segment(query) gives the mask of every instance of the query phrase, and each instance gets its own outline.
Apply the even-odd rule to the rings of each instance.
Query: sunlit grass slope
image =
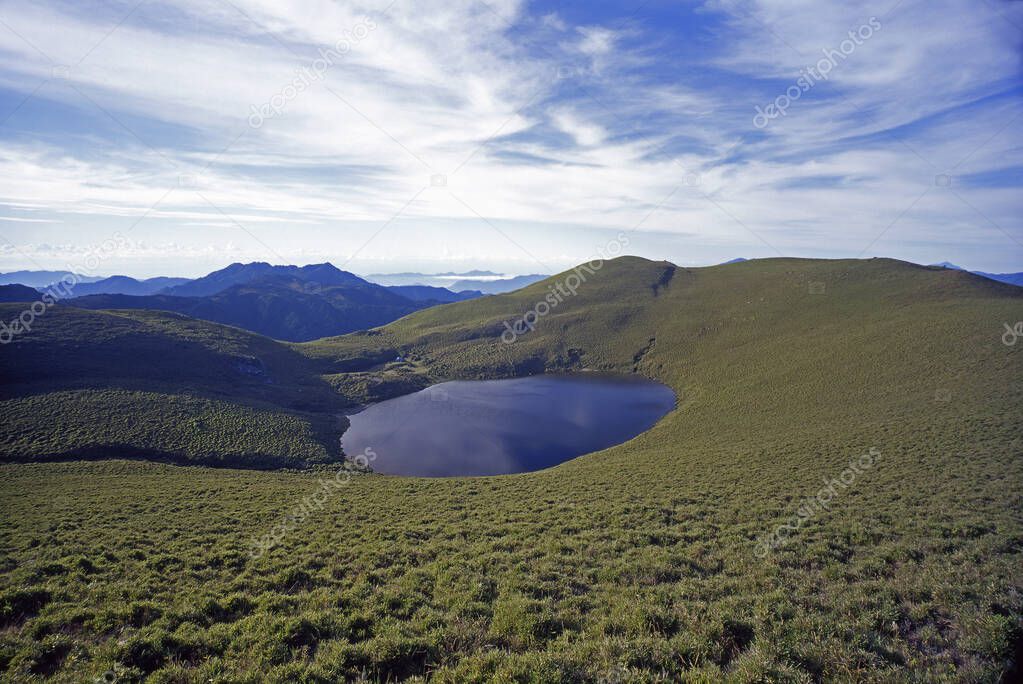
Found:
[[[321,474],[244,471],[123,462],[15,464],[0,467],[1,666],[12,681],[47,675],[74,682],[112,671],[120,677],[168,681],[336,681],[360,676],[391,681],[412,677],[451,681],[1012,681],[1023,632],[1023,443],[1020,348],[1002,344],[1003,323],[1023,319],[1023,291],[962,273],[887,261],[768,260],[690,270],[633,258],[610,261],[512,345],[499,336],[567,274],[511,294],[420,311],[379,330],[282,348],[279,354],[312,381],[346,389],[345,403],[384,385],[397,392],[440,379],[502,376],[547,370],[617,370],[656,377],[676,389],[680,406],[650,431],[625,444],[536,473],[493,478],[420,480],[371,475],[347,480],[257,559],[250,546],[321,487]],[[871,448],[880,456],[822,509],[802,520],[785,545],[762,555],[757,540],[794,518],[804,502]]]

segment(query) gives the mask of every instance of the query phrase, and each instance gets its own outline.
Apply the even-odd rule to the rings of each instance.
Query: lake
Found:
[[[649,429],[676,405],[674,392],[665,385],[637,377],[582,374],[578,375],[547,375],[491,381],[457,381],[438,384],[419,392],[378,403],[350,416],[351,425],[342,438],[342,446],[349,458],[365,452],[375,454],[370,466],[374,471],[394,475],[436,477],[498,475],[543,469],[573,458],[624,442]]]

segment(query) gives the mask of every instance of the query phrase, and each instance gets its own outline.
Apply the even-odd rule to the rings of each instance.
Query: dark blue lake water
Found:
[[[641,378],[590,375],[544,376],[488,381],[458,381],[439,384],[417,393],[378,403],[350,416],[351,424],[341,443],[350,458],[369,450],[376,455],[370,464],[374,471],[393,475],[438,477],[494,475],[531,471],[549,467],[581,455],[619,444],[650,428],[675,406],[675,395],[669,387]]]

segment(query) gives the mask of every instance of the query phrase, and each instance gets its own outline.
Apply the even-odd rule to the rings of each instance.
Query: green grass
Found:
[[[87,681],[109,670],[125,681],[335,681],[364,676],[370,680],[505,681],[1010,681],[1023,636],[1023,433],[1019,348],[1001,344],[1002,323],[1021,318],[1022,291],[963,274],[886,261],[768,260],[689,271],[638,259],[612,261],[513,345],[500,343],[501,321],[517,319],[547,293],[547,286],[418,312],[377,331],[285,347],[232,331],[288,388],[326,387],[341,405],[443,379],[508,376],[538,370],[592,369],[636,372],[667,382],[679,395],[679,407],[649,431],[625,444],[544,471],[513,476],[427,480],[370,475],[353,477],[297,518],[285,518],[321,489],[331,471],[269,472],[118,461],[1,465],[0,470],[0,668],[7,680]],[[802,502],[871,447],[882,456],[821,512],[801,524],[789,543],[760,558],[756,541],[795,515]],[[288,414],[298,393],[252,385],[237,406]],[[54,372],[35,380],[23,374],[10,402],[67,391],[74,380]],[[279,543],[256,559],[249,555],[253,540],[288,522]],[[62,433],[25,418],[21,439],[33,443]],[[216,329],[202,326],[202,353],[222,360]],[[230,384],[208,381],[193,396],[211,401]],[[51,344],[82,345],[73,325]],[[159,391],[191,396],[168,378]],[[134,391],[128,372],[110,388]],[[810,283],[824,283],[824,294],[810,294]],[[388,364],[400,352],[410,364]]]
[[[20,460],[42,461],[72,457],[91,458],[146,458],[184,463],[195,461],[215,465],[273,468],[278,467],[300,467],[339,460],[338,450],[328,451],[323,444],[328,438],[312,433],[311,426],[316,422],[303,420],[296,415],[253,409],[231,403],[187,396],[118,390],[85,391],[77,390],[14,399],[4,402],[4,429],[0,437],[0,451],[19,455]],[[39,435],[40,423],[50,426],[45,434]]]
[[[346,424],[339,414],[347,401],[322,377],[316,363],[285,345],[246,331],[166,313],[141,311],[95,312],[58,306],[36,319],[32,330],[0,349],[0,415],[6,427],[0,437],[0,460],[19,461],[105,456],[146,457],[164,460],[245,467],[300,466],[341,459],[339,437]],[[11,320],[20,305],[0,305],[0,320]]]

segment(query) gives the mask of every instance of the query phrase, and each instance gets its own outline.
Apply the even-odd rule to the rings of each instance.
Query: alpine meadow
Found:
[[[328,0],[281,4],[256,0],[13,0],[0,13],[0,682],[118,684],[406,682],[562,684],[843,682],[1012,684],[1023,680],[1023,149],[1023,5],[1006,0],[754,1]]]

